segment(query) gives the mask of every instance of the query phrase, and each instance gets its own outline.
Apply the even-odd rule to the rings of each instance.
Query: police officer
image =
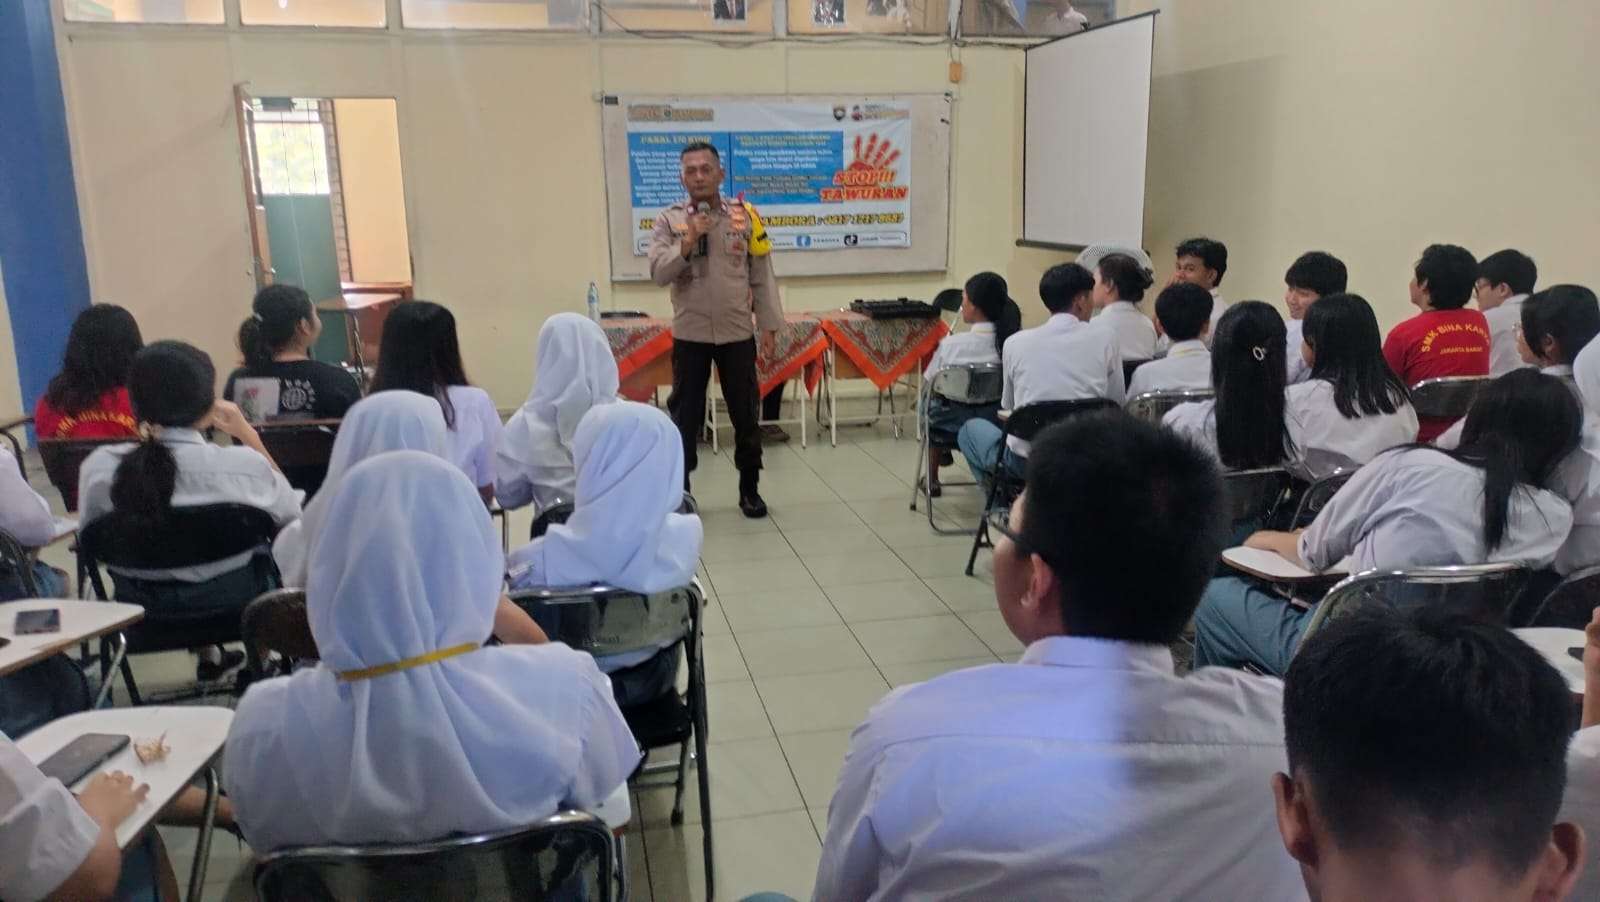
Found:
[[[719,192],[725,175],[715,146],[695,141],[681,150],[681,181],[689,197],[656,215],[649,251],[651,277],[658,286],[669,286],[673,312],[673,384],[667,406],[684,439],[686,479],[697,463],[696,439],[704,424],[707,388],[712,364],[716,366],[735,435],[734,463],[740,474],[739,507],[746,517],[762,518],[768,511],[757,490],[762,457],[761,435],[758,424],[757,332],[759,328],[763,356],[772,354],[777,331],[784,322],[769,255],[770,244],[754,210],[743,202],[725,200]]]

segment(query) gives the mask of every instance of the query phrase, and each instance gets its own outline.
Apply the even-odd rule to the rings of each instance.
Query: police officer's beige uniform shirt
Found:
[[[716,344],[724,344],[752,339],[756,325],[764,331],[778,330],[784,322],[769,255],[754,256],[749,253],[752,225],[740,202],[723,199],[710,213],[713,223],[707,235],[707,255],[684,258],[681,246],[694,207],[686,200],[667,208],[656,216],[648,255],[652,280],[659,286],[669,286],[673,311],[673,338],[680,340]]]

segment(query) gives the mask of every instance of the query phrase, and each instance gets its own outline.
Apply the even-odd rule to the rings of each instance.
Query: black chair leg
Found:
[[[138,690],[129,660],[125,656],[120,665],[120,670],[128,691],[131,705],[138,706],[142,704],[142,698]]]
[[[988,532],[987,524],[989,513],[993,508],[997,500],[1000,485],[1001,475],[999,468],[1005,465],[1002,452],[1001,459],[997,460],[997,471],[991,475],[989,487],[974,535],[974,540],[964,574],[973,577],[976,558],[980,548],[992,545]]]
[[[694,736],[697,760],[696,764],[700,799],[706,896],[708,901],[714,898],[714,868],[712,826],[712,814],[710,792],[708,761],[706,755],[706,745],[704,732],[697,727]]]
[[[690,744],[686,738],[680,747],[680,757],[675,788],[675,799],[670,819],[671,826],[681,826],[684,822],[683,803],[687,779],[687,769],[690,752]]]

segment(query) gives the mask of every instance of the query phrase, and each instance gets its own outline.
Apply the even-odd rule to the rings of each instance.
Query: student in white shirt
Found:
[[[1577,445],[1581,416],[1575,395],[1558,379],[1519,369],[1482,388],[1468,415],[1461,449],[1452,452],[1427,446],[1409,446],[1389,451],[1360,469],[1336,494],[1307,529],[1294,532],[1261,531],[1247,539],[1246,546],[1274,552],[1312,572],[1323,572],[1348,559],[1347,572],[1506,562],[1537,568],[1551,563],[1573,523],[1571,509],[1563,498],[1542,488],[1559,462]],[[1210,583],[1195,617],[1195,665],[1253,665],[1273,674],[1284,674],[1313,611],[1292,605],[1269,588],[1238,577],[1219,577]]]
[[[1286,324],[1286,358],[1288,370],[1287,383],[1292,386],[1310,378],[1310,369],[1300,351],[1303,339],[1302,328],[1306,313],[1314,301],[1321,297],[1345,292],[1347,287],[1347,270],[1344,262],[1321,250],[1304,253],[1294,261],[1286,272],[1284,301],[1290,316]]]
[[[1537,266],[1529,256],[1512,249],[1504,249],[1479,260],[1474,295],[1490,329],[1490,376],[1497,376],[1528,364],[1519,357],[1514,331],[1520,319],[1520,307],[1534,289],[1537,279]]]
[[[1009,301],[1007,285],[1003,277],[991,272],[982,272],[970,278],[962,291],[961,318],[972,327],[966,332],[950,334],[941,340],[924,371],[924,379],[930,381],[944,367],[1000,363],[1003,344],[1017,329],[1007,314]],[[927,425],[934,440],[930,442],[927,469],[927,489],[932,497],[940,497],[941,489],[938,470],[941,464],[951,462],[950,448],[966,421],[975,417],[995,421],[1000,404],[972,405],[952,401],[930,394],[927,407]]]
[[[1197,285],[1207,290],[1214,300],[1209,322],[1212,333],[1228,305],[1219,292],[1219,286],[1228,268],[1228,254],[1226,246],[1221,242],[1204,237],[1196,237],[1181,242],[1175,249],[1175,267],[1171,284],[1185,283]],[[1169,347],[1170,342],[1162,341],[1158,343],[1158,353],[1165,353]]]
[[[449,458],[475,483],[486,505],[495,499],[495,451],[503,426],[491,397],[482,389],[471,385],[464,371],[454,316],[445,307],[428,301],[413,301],[397,306],[385,320],[379,360],[372,387],[373,393],[389,390],[409,390],[438,399],[448,430]]]
[[[1002,619],[1027,648],[1019,662],[967,668],[897,689],[877,704],[853,734],[831,803],[813,899],[1163,899],[1282,900],[1302,898],[1298,870],[1276,841],[1269,778],[1284,767],[1279,681],[1216,669],[1176,677],[1169,647],[1181,634],[1222,546],[1225,519],[1220,478],[1209,458],[1168,433],[1114,410],[1072,419],[1045,430],[1029,460],[1027,486],[996,535],[994,590]]]
[[[1522,359],[1544,373],[1572,379],[1586,412],[1580,444],[1554,472],[1549,487],[1568,500],[1573,508],[1573,529],[1553,564],[1553,571],[1563,576],[1585,567],[1600,564],[1600,343],[1593,341],[1600,332],[1600,306],[1593,291],[1579,285],[1556,285],[1531,295],[1521,307],[1521,319],[1515,334]],[[1443,444],[1451,436],[1447,433],[1439,442]]]
[[[1075,263],[1055,265],[1042,276],[1038,292],[1051,317],[1041,326],[1018,332],[1006,341],[1002,361],[1004,383],[1001,408],[1013,410],[1038,402],[1101,399],[1120,405],[1125,397],[1121,358],[1117,351],[1115,335],[1107,330],[1086,327],[1095,281],[1087,270]],[[1029,443],[1010,436],[1003,455],[1000,442],[1003,430],[990,420],[970,419],[957,434],[958,444],[970,468],[980,481],[987,481],[1002,463],[1015,475],[1021,475]]]
[[[1585,680],[1580,727],[1571,738],[1566,757],[1567,779],[1559,817],[1561,821],[1575,823],[1584,830],[1586,863],[1572,898],[1582,900],[1600,898],[1600,608],[1585,627],[1586,639],[1582,658]]]
[[[86,459],[80,471],[80,522],[85,526],[112,512],[138,518],[154,532],[159,530],[173,508],[231,503],[263,509],[280,528],[301,515],[301,496],[278,471],[256,433],[235,404],[215,399],[215,371],[207,354],[183,342],[163,341],[148,345],[135,356],[128,383],[132,411],[148,438],[136,444],[120,444],[98,449]],[[119,597],[147,594],[146,583],[184,583],[187,587],[162,586],[158,591],[164,605],[189,607],[197,613],[214,613],[220,597],[227,608],[241,608],[252,598],[251,589],[276,580],[263,574],[257,554],[246,552],[225,559],[172,570],[124,570],[109,568]],[[199,679],[212,680],[244,660],[241,652],[230,652],[218,660],[208,652],[198,668]],[[238,442],[229,448],[209,443],[201,432],[213,427]]]
[[[1121,254],[1110,254],[1100,259],[1095,269],[1092,296],[1093,304],[1098,313],[1093,322],[1097,326],[1109,330],[1116,336],[1119,354],[1125,362],[1149,360],[1155,358],[1157,337],[1153,323],[1137,306],[1153,282],[1149,272],[1142,268],[1134,258]]]
[[[1561,812],[1572,704],[1564,679],[1535,649],[1508,631],[1447,609],[1424,608],[1407,613],[1376,606],[1333,621],[1310,639],[1291,667],[1284,683],[1284,717],[1289,771],[1272,779],[1283,846],[1300,862],[1309,896],[1321,900],[1454,900],[1458,902],[1551,902],[1570,897],[1583,863],[1585,832]],[[1594,892],[1569,898],[1595,899]]]
[[[363,461],[348,472],[335,491],[327,516],[342,528],[322,531],[312,549],[306,596],[309,623],[322,659],[316,666],[251,685],[239,704],[226,741],[224,784],[245,839],[258,854],[293,845],[413,842],[525,826],[564,807],[593,808],[621,786],[639,761],[639,749],[592,658],[558,643],[487,647],[505,570],[498,536],[475,488],[456,466],[420,451],[393,451]]]
[[[1167,413],[1161,422],[1215,456],[1227,470],[1242,470],[1281,465],[1294,459],[1294,448],[1286,420],[1283,351],[1284,323],[1275,309],[1262,301],[1245,301],[1231,306],[1220,321],[1211,349],[1213,399],[1181,404]]]
[[[582,417],[595,405],[616,401],[619,385],[618,369],[605,334],[598,324],[577,313],[559,313],[547,318],[538,335],[535,382],[527,399],[504,427],[496,454],[496,495],[501,507],[510,510],[532,503],[541,511],[574,498],[575,478],[572,456],[572,438]]]
[[[61,528],[51,511],[48,501],[33,490],[22,473],[14,455],[8,450],[0,448],[0,528],[25,548],[39,548],[54,540]],[[66,590],[65,574],[40,561],[35,561],[31,569],[40,597],[62,597]],[[14,573],[0,574],[0,601],[25,597],[19,575]]]
[[[1208,347],[1213,299],[1206,290],[1192,283],[1178,282],[1162,290],[1155,303],[1157,333],[1173,341],[1165,357],[1142,364],[1135,369],[1128,385],[1127,396],[1130,400],[1152,391],[1205,390],[1211,388],[1211,355]]]
[[[1314,480],[1331,474],[1334,469],[1352,469],[1368,462],[1386,449],[1415,441],[1419,424],[1406,387],[1387,365],[1381,351],[1381,331],[1369,304],[1357,294],[1337,294],[1317,299],[1305,317],[1302,347],[1293,349],[1307,364],[1311,379],[1286,389],[1286,416],[1303,475]]]

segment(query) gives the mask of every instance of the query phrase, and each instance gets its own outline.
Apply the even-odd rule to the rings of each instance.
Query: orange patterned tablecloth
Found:
[[[846,355],[861,372],[881,390],[887,388],[914,367],[920,368],[932,354],[949,329],[940,318],[909,318],[875,319],[848,311],[839,310],[819,314],[822,328],[838,351]]]
[[[623,396],[638,400],[649,398],[658,385],[670,383],[670,355],[672,340],[670,320],[652,317],[605,319],[602,324],[618,366]],[[814,394],[821,377],[821,362],[828,341],[818,316],[807,313],[786,314],[786,326],[778,332],[776,352],[772,359],[758,359],[758,376],[760,391],[763,396],[804,370],[807,393]]]

